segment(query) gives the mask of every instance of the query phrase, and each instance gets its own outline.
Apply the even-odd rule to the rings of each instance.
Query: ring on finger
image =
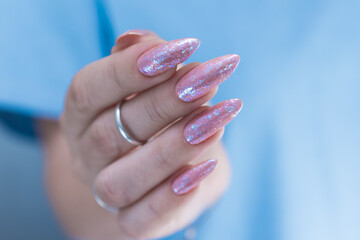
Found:
[[[97,204],[106,210],[110,212],[116,213],[120,211],[119,210],[118,208],[107,205],[99,196],[97,193],[95,183],[95,181],[92,187],[94,198]]]
[[[143,142],[136,140],[132,137],[131,137],[129,133],[125,131],[124,127],[121,120],[121,108],[122,102],[121,102],[116,106],[115,111],[115,120],[120,133],[125,140],[134,145],[142,145],[146,142]]]

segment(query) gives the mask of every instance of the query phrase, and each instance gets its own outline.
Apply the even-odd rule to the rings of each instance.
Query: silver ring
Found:
[[[98,205],[105,209],[106,210],[110,212],[116,213],[120,211],[119,210],[118,208],[107,205],[98,195],[96,190],[95,181],[93,185],[94,186],[92,186],[94,198]]]
[[[120,112],[121,112],[120,108],[122,103],[120,103],[116,106],[115,113],[115,118],[117,126],[123,138],[129,142],[130,143],[134,145],[142,145],[145,143],[136,140],[129,135],[124,129],[121,119],[121,115]]]

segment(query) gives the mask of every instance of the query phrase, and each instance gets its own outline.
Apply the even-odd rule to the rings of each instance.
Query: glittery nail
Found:
[[[238,65],[240,58],[237,54],[230,54],[213,59],[198,66],[189,72],[177,83],[176,88],[176,93],[178,97],[182,100],[186,102],[194,101],[207,93],[227,79],[231,75]]]
[[[188,123],[185,127],[184,132],[184,136],[187,142],[191,144],[198,144],[202,142],[214,134],[223,127],[231,121],[239,113],[241,109],[243,104],[240,99],[231,99],[222,102],[201,113]]]
[[[185,61],[189,58],[200,45],[200,40],[193,38],[186,38],[184,39],[174,40],[159,45],[149,50],[140,56],[137,62],[137,66],[140,72],[145,75],[150,76],[154,76],[166,71]]]
[[[215,159],[209,159],[197,165],[183,173],[178,177],[176,179],[173,183],[172,186],[173,192],[178,195],[180,195],[184,194],[188,192],[197,186],[198,186],[201,181],[205,178],[213,171],[217,164],[217,160]]]

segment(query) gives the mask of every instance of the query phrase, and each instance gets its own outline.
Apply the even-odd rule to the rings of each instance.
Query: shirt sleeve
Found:
[[[0,29],[1,33],[0,44],[0,110],[14,112],[34,117],[51,118],[57,118],[61,113],[66,92],[73,75],[85,65],[108,54],[114,39],[111,29],[107,20],[105,10],[100,1],[89,1],[85,0],[75,1],[71,0],[53,1],[34,0],[30,1],[13,0],[0,2]]]

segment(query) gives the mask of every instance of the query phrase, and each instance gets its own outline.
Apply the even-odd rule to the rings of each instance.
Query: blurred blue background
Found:
[[[0,1],[0,24],[2,36],[0,40],[0,109],[26,116],[56,118],[61,111],[65,92],[73,74],[86,64],[108,54],[116,36],[129,29],[151,29],[167,40],[194,36],[202,40],[200,48],[189,60],[202,62],[214,57],[236,52],[242,57],[239,67],[230,79],[223,83],[212,103],[235,97],[244,100],[244,107],[238,118],[228,126],[224,139],[233,167],[233,179],[229,190],[222,200],[207,214],[194,224],[199,239],[245,239],[249,240],[272,239],[300,240],[309,239],[336,239],[356,240],[360,239],[360,83],[360,0],[268,1],[195,0],[172,1],[119,1],[115,0],[93,1],[47,1],[43,0],[25,1]],[[32,138],[26,138],[9,130],[29,124],[29,119],[22,120],[10,128],[0,124],[0,170],[1,174],[0,239],[63,239],[62,235],[52,215],[44,194],[41,172],[42,161],[39,144]],[[183,239],[183,232],[168,239]],[[2,120],[10,119],[7,114]]]
[[[28,136],[20,135],[9,129],[8,124],[0,121],[0,220],[0,239],[5,240],[27,240],[52,239],[56,240],[65,239],[51,211],[44,189],[42,166],[43,162],[42,155],[39,143],[32,138],[33,132],[32,133],[28,120],[22,130],[28,134]],[[11,122],[18,122],[17,118],[12,115],[0,113],[1,118],[11,119]]]

